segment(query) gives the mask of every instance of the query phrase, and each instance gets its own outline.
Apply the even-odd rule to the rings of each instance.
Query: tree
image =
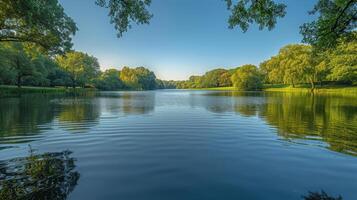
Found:
[[[259,90],[262,88],[262,84],[261,77],[260,75],[257,67],[253,65],[247,64],[249,65],[244,65],[237,69],[235,73],[232,76],[232,82],[234,86],[235,87],[241,90]]]
[[[14,70],[12,70],[12,68],[11,63],[9,59],[12,55],[12,51],[11,53],[9,46],[4,44],[0,44],[0,84],[12,84],[12,82],[15,78],[16,75]]]
[[[356,29],[357,22],[357,11],[356,0],[319,0],[315,6],[312,11],[308,12],[313,15],[319,14],[317,20],[304,24],[300,27],[301,31],[300,31],[303,36],[303,41],[310,44],[314,46],[319,50],[324,50],[330,48],[335,47],[338,42],[339,38],[348,37],[351,35],[352,31]]]
[[[96,4],[102,7],[109,9],[109,13],[110,21],[114,25],[116,30],[118,31],[117,36],[119,37],[131,27],[131,23],[142,24],[148,24],[150,19],[153,17],[147,9],[151,2],[151,0],[129,0],[131,1],[125,0],[96,0]]]
[[[202,81],[203,77],[201,76],[196,76],[192,75],[194,76],[190,76],[188,82],[188,84],[187,82],[189,88],[200,88],[204,87],[202,82],[203,80]]]
[[[350,83],[356,83],[357,81],[357,41],[355,40],[351,42],[344,40],[342,40],[338,45],[336,49],[329,53],[328,58],[328,62],[327,64],[331,70],[331,72],[328,76],[329,79],[335,81],[340,81]]]
[[[75,34],[77,28],[73,20],[65,14],[63,7],[59,4],[57,0],[2,0],[0,3],[0,42],[8,41],[27,42],[33,43],[40,46],[45,50],[51,53],[62,53],[68,51],[72,47],[71,36]]]
[[[146,90],[155,89],[156,87],[156,78],[155,74],[151,71],[143,67],[131,68],[127,67],[123,67],[123,68],[120,73],[120,79],[124,82],[125,86],[129,88],[129,89],[142,90]]]
[[[225,86],[230,83],[231,82],[226,80],[227,76],[228,75],[230,79],[230,77],[227,70],[223,69],[215,69],[205,73],[202,77],[201,83],[201,87],[207,88],[214,87],[218,87]]]
[[[272,83],[280,83],[291,84],[294,88],[297,83],[302,83],[309,82],[314,89],[314,83],[317,79],[318,72],[318,64],[322,61],[317,62],[317,59],[314,63],[312,57],[312,47],[308,45],[298,44],[290,44],[292,45],[287,45],[280,49],[278,55],[272,57],[268,60],[260,64],[260,70],[265,77],[265,82]]]
[[[108,69],[100,74],[100,75],[95,82],[96,89],[97,88],[101,90],[116,90],[125,88],[123,82],[120,80],[119,75],[120,77],[120,73],[118,70],[114,69]]]
[[[22,43],[5,43],[4,46],[6,50],[6,54],[5,52],[6,58],[1,62],[5,62],[3,63],[8,66],[8,70],[12,71],[13,77],[15,79],[10,82],[15,83],[19,87],[21,87],[22,83],[24,77],[28,76],[33,75],[34,71],[34,68],[30,57],[25,51]]]
[[[303,36],[303,42],[305,42],[322,49],[334,47],[338,38],[344,37],[352,31],[356,29],[357,10],[356,5],[356,0],[318,0],[310,14],[319,14],[317,20],[301,25],[301,32]],[[259,29],[267,28],[270,30],[275,27],[278,18],[283,18],[286,14],[286,5],[275,0],[225,0],[227,7],[231,14],[228,20],[229,28],[233,28],[239,26],[245,33],[253,22],[259,25]],[[109,9],[109,15],[111,19],[111,23],[114,23],[119,37],[131,27],[131,23],[144,24],[148,24],[152,16],[148,10],[148,6],[150,6],[151,0],[133,0],[129,1],[123,0],[95,0],[98,5]]]
[[[284,17],[286,13],[285,9],[286,5],[282,3],[276,3],[272,0],[239,0],[234,6],[232,0],[225,0],[227,4],[228,9],[231,11],[231,15],[228,20],[229,28],[233,28],[238,25],[245,33],[248,29],[250,24],[254,22],[258,24],[260,30],[266,27],[270,30],[274,28],[278,17]]]
[[[280,70],[282,70],[284,75],[283,79],[285,83],[291,83],[294,88],[295,84],[303,82],[307,79],[312,84],[312,88],[314,88],[314,69],[311,62],[311,46],[299,44],[294,44],[292,45],[288,45],[282,48],[279,52],[279,59],[280,61],[279,66]]]
[[[100,68],[99,64],[96,58],[85,53],[72,51],[74,52],[71,52],[67,53],[63,56],[58,56],[57,55],[56,60],[59,65],[64,71],[68,73],[72,83],[72,87],[75,89],[76,85],[81,85],[83,87],[87,84],[91,84],[94,79],[99,72],[99,68]]]

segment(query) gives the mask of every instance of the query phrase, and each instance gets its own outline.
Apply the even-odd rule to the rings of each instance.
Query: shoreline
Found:
[[[19,89],[17,86],[9,85],[0,85],[0,96],[13,95],[21,94],[38,93],[46,94],[49,93],[80,93],[87,92],[102,91],[94,88],[76,88],[54,87],[43,87],[27,86],[23,86]],[[357,95],[357,86],[326,86],[322,87],[318,87],[314,89],[314,93],[319,94],[334,94]],[[311,88],[303,87],[296,87],[294,88],[289,86],[271,87],[266,86],[260,91],[271,92],[294,92],[307,93],[311,93]],[[190,90],[225,91],[229,91],[250,92],[256,92],[254,91],[245,91],[239,90],[234,87],[214,87],[212,88],[184,88]],[[117,90],[120,91],[137,91],[135,90]]]

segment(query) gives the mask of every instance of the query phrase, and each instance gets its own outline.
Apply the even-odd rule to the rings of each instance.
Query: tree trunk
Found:
[[[76,80],[72,79],[72,88],[75,88],[75,81]]]
[[[21,88],[21,78],[23,78],[19,75],[17,78],[17,87],[20,88]]]
[[[314,92],[315,86],[313,78],[310,78],[311,90],[312,92],[313,90]]]

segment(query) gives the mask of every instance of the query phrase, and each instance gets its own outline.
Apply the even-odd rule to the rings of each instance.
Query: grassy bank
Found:
[[[94,89],[80,88],[75,88],[55,87],[38,87],[28,86],[24,86],[20,88],[16,86],[2,85],[0,85],[0,96],[16,95],[20,94],[39,93],[45,94],[56,93],[83,93],[91,91],[94,91]]]
[[[321,94],[333,94],[352,95],[357,95],[357,86],[341,86],[335,85],[333,86],[326,86],[318,87],[314,89],[314,93]],[[276,86],[266,85],[263,90],[265,91],[274,92],[312,92],[312,89],[307,86],[302,85],[300,86],[295,87],[287,86],[282,86],[280,85]]]
[[[357,86],[325,86],[321,87],[314,88],[314,92],[318,94],[336,94],[349,95],[353,95],[357,96]],[[311,92],[311,88],[307,86],[302,85],[295,87],[293,87],[285,85],[264,85],[263,91],[274,92],[300,92],[302,93]],[[193,90],[206,90],[225,91],[238,91],[238,89],[234,87],[217,87],[213,88],[196,88]]]

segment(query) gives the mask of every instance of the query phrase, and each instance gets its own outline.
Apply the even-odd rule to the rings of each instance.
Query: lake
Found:
[[[152,200],[163,199],[167,200],[216,199],[234,200],[241,199],[270,199],[274,200],[299,199],[311,192],[324,191],[333,196],[341,195],[345,199],[357,199],[357,97],[346,97],[330,95],[315,95],[308,93],[250,92],[174,90],[159,90],[155,91],[125,92],[102,92],[83,96],[30,94],[17,97],[0,98],[0,198],[14,198],[13,194],[22,194],[25,198],[44,199],[95,199]]]

